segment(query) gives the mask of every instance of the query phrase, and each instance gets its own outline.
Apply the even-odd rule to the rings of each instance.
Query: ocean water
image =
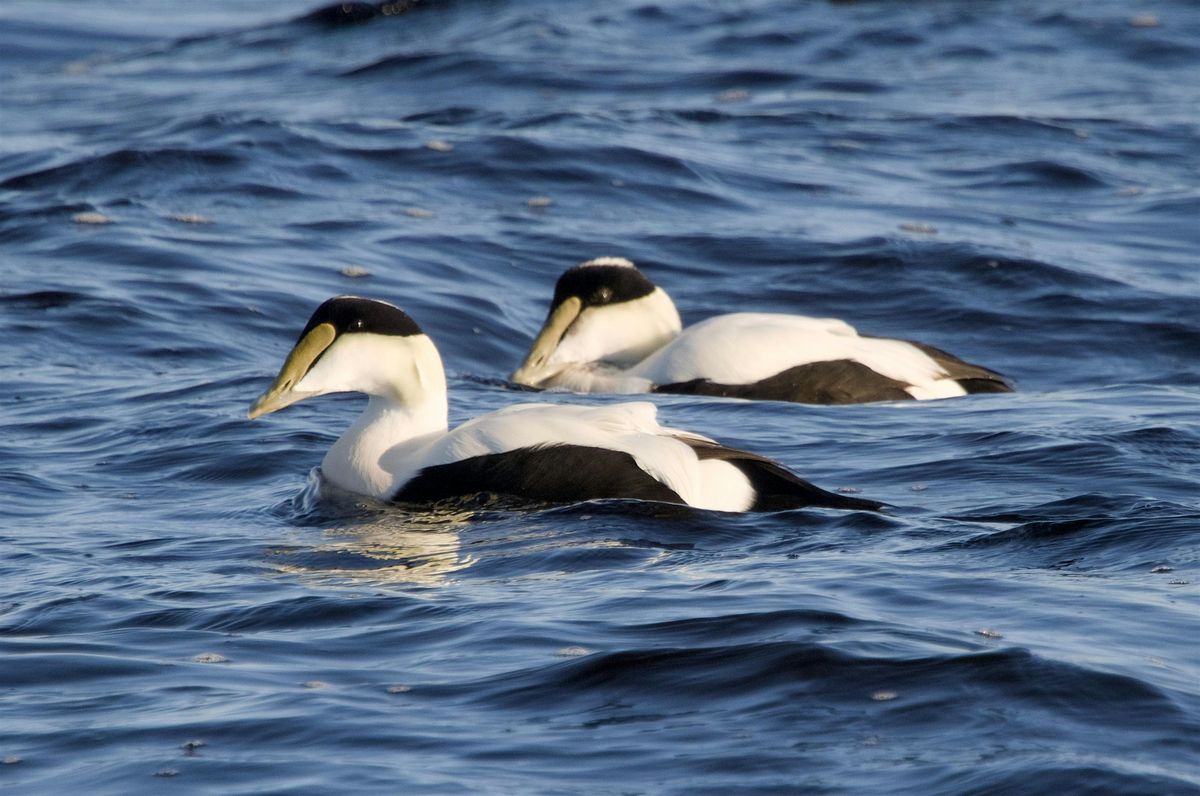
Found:
[[[24,793],[1200,793],[1200,7],[1188,1],[787,2],[783,0],[434,2],[351,26],[304,19],[314,2],[5,0],[0,12],[0,791]],[[244,418],[316,304],[340,292],[384,298],[403,306],[438,343],[449,368],[452,423],[532,397],[504,383],[542,319],[557,274],[576,261],[603,255],[630,256],[673,295],[687,323],[735,309],[841,316],[868,333],[920,339],[1010,375],[1019,392],[938,402],[827,407],[655,395],[661,419],[775,457],[817,484],[891,502],[889,514],[809,510],[736,516],[622,501],[514,511],[482,501],[422,514],[326,493],[312,470],[361,405],[355,397],[317,399],[252,423]],[[553,394],[546,401],[620,400]]]

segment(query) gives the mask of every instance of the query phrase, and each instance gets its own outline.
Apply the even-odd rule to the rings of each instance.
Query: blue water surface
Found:
[[[1200,9],[1188,0],[968,2],[434,0],[351,26],[306,17],[320,2],[5,0],[0,10],[0,789],[18,793],[1173,793],[1200,793]],[[452,423],[531,398],[504,383],[542,320],[556,275],[577,260],[626,255],[673,295],[687,323],[736,309],[843,317],[867,333],[918,339],[1006,373],[1019,392],[936,402],[827,407],[654,395],[662,420],[774,457],[819,485],[890,502],[888,514],[815,510],[736,516],[622,501],[515,511],[480,499],[421,513],[326,493],[312,469],[362,405],[357,397],[317,399],[251,424],[245,417],[314,307],[330,294],[357,293],[397,302],[436,340],[449,367]],[[550,394],[540,400],[602,403],[620,398]]]

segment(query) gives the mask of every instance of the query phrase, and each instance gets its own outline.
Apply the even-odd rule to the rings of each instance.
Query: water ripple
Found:
[[[1200,446],[1200,288],[1195,278],[1198,9],[1176,0],[1143,11],[1109,0],[1078,9],[1038,0],[999,12],[982,4],[792,3],[489,3],[364,4],[179,4],[167,13],[145,0],[87,7],[16,0],[0,5],[0,242],[0,427],[0,689],[0,781],[21,793],[164,790],[381,793],[1200,792],[1200,699],[1194,641]],[[431,507],[389,505],[331,489],[316,468],[362,400],[329,396],[250,423],[245,408],[268,384],[311,309],[330,294],[353,293],[399,302],[437,342],[448,369],[452,423],[524,401],[613,403],[615,396],[531,395],[506,381],[540,324],[562,269],[603,254],[631,257],[674,298],[686,323],[737,310],[842,317],[865,333],[919,340],[1005,372],[1019,392],[946,401],[833,407],[652,395],[663,421],[769,455],[822,486],[888,501],[886,513],[806,510],[740,516],[625,500],[537,508],[482,495]]]

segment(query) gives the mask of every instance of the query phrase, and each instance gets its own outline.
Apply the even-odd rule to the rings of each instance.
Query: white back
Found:
[[[517,405],[470,420],[446,434],[421,443],[399,446],[384,457],[384,465],[393,469],[396,489],[424,467],[445,464],[471,457],[542,445],[570,444],[622,451],[631,455],[642,469],[674,490],[689,505],[717,510],[744,511],[751,505],[754,495],[747,479],[732,464],[700,462],[690,447],[657,424],[654,404],[639,402],[595,407],[541,404]]]
[[[768,313],[738,313],[713,317],[687,328],[680,336],[629,370],[627,376],[645,378],[658,385],[705,379],[724,384],[749,384],[765,379],[789,368],[815,362],[844,359],[858,362],[885,376],[915,386],[908,391],[917,398],[946,397],[965,394],[960,385],[946,378],[946,372],[924,352],[906,341],[861,337],[853,327],[841,320]]]

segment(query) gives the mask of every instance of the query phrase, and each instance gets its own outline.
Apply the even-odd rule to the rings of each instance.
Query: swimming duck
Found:
[[[559,277],[546,321],[512,380],[522,385],[587,392],[632,393],[661,392],[826,404],[955,397],[970,393],[1011,392],[1013,387],[999,374],[922,343],[862,335],[843,320],[774,313],[738,313],[715,316],[684,329],[671,298],[625,258],[603,256],[572,267]]]
[[[631,498],[661,501],[723,511],[772,510],[808,506],[874,510],[882,504],[827,492],[803,480],[771,459],[724,446],[704,436],[659,426],[653,404],[642,402],[597,406],[522,404],[479,416],[448,431],[447,387],[442,362],[433,342],[405,312],[387,302],[344,295],[327,300],[312,315],[273,383],[248,410],[251,420],[313,396],[339,392],[363,392],[370,398],[364,412],[325,454],[320,468],[325,479],[343,489],[385,500],[420,503],[487,491],[540,502],[571,502],[601,498]]]

